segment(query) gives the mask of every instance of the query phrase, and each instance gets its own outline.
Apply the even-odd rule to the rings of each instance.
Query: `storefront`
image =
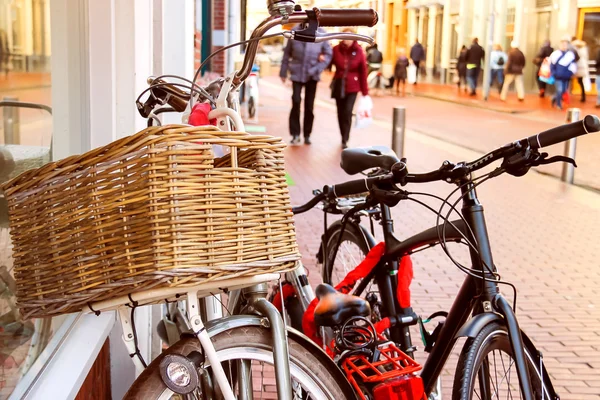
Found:
[[[4,68],[17,72],[47,72],[50,67],[50,56],[51,52],[50,39],[50,0],[0,0],[0,50],[4,55]]]
[[[147,87],[147,76],[169,73],[192,78],[194,70],[194,0],[177,0],[177,6],[170,0],[138,0],[115,2],[56,0],[0,0],[0,41],[11,55],[8,78],[0,74],[0,98],[10,95],[23,100],[52,105],[52,115],[46,114],[44,126],[50,130],[50,135],[40,135],[41,122],[30,122],[25,112],[20,113],[20,141],[0,144],[0,180],[5,181],[20,171],[16,167],[27,169],[41,166],[52,158],[56,160],[87,151],[143,129],[147,122],[137,114],[135,102],[137,95]],[[17,310],[11,245],[6,218],[0,219],[0,389],[0,399],[52,399],[75,398],[100,353],[110,353],[110,381],[110,386],[103,388],[93,387],[94,395],[106,390],[112,393],[112,398],[121,398],[136,376],[133,365],[121,339],[122,332],[113,311],[98,315],[71,314],[50,319],[22,319]],[[161,317],[159,305],[158,310],[144,307],[136,311],[136,325],[140,339],[140,350],[147,361],[160,352],[160,342],[154,334],[156,322]],[[44,74],[47,78],[51,69],[51,87],[5,88],[22,75]],[[23,165],[20,155],[29,160],[35,158],[35,162]],[[3,125],[0,121],[0,138],[4,137]],[[27,136],[26,132],[34,132],[38,136]]]

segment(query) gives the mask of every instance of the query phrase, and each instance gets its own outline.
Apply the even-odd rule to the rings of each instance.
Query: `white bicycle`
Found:
[[[278,274],[264,274],[260,276],[235,278],[185,289],[186,308],[172,307],[173,315],[163,333],[173,339],[174,333],[189,330],[188,334],[171,346],[144,369],[141,358],[132,357],[138,369],[143,370],[126,395],[125,399],[214,398],[228,400],[262,398],[266,386],[276,386],[277,399],[353,399],[356,395],[341,371],[325,352],[300,333],[285,326],[278,311],[267,299],[267,282],[281,278]],[[149,125],[160,124],[159,115],[166,112],[183,112],[183,122],[197,121],[212,122],[222,131],[245,131],[245,126],[240,115],[239,88],[250,77],[259,40],[283,34],[287,39],[311,42],[321,42],[334,39],[372,41],[369,37],[350,33],[317,34],[318,26],[374,26],[378,19],[374,10],[342,9],[315,9],[303,11],[290,0],[278,1],[270,0],[268,5],[271,16],[263,21],[250,36],[242,68],[203,87],[195,84],[202,64],[193,80],[167,75],[149,79],[150,86],[138,99],[137,105],[141,115],[148,119]],[[163,298],[173,298],[178,289],[166,289],[138,293],[131,296],[90,305],[91,310],[99,311],[118,308],[124,334],[124,340],[131,355],[138,354],[135,337],[128,311],[122,304],[145,304]],[[232,316],[214,319],[219,313],[210,313],[214,300],[213,294],[226,289],[229,295],[227,306]],[[306,25],[304,30],[265,35],[270,28],[289,23]],[[258,86],[250,98],[254,117],[258,104]],[[180,83],[166,82],[169,78],[179,79]],[[140,100],[145,93],[150,93],[145,101]],[[222,48],[221,52],[242,42]],[[314,296],[309,286],[307,296]]]

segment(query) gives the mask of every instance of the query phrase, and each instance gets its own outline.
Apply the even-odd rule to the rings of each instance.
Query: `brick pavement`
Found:
[[[563,184],[557,180],[540,174],[531,173],[522,178],[500,177],[480,187],[479,194],[487,211],[488,223],[495,259],[503,278],[515,284],[519,290],[518,315],[521,325],[544,354],[547,365],[562,399],[600,399],[600,304],[595,293],[600,281],[600,249],[597,238],[600,233],[600,197],[595,193]],[[322,96],[326,89],[321,85],[316,111],[313,146],[288,147],[286,151],[287,168],[296,185],[290,188],[294,204],[302,203],[311,197],[311,190],[326,184],[339,183],[349,178],[339,167],[340,140],[334,110],[329,100]],[[414,308],[424,315],[440,309],[448,309],[464,277],[445,257],[439,248],[414,255],[415,279],[412,286]],[[405,151],[411,171],[422,171],[437,168],[445,158],[456,161],[473,159],[481,154],[437,139],[430,132],[426,135],[410,130],[407,135]],[[288,138],[287,120],[291,93],[290,87],[275,86],[268,78],[261,87],[260,124],[267,126],[267,133]],[[322,212],[315,210],[296,218],[298,239],[304,262],[311,273],[310,282],[317,283],[320,279],[319,266],[314,262],[322,227]],[[403,238],[435,224],[435,216],[415,203],[406,202],[393,209],[399,237]],[[409,128],[415,127],[414,121],[439,127],[456,125],[458,131],[460,119],[457,115],[449,121],[437,116],[438,102],[425,99],[410,98],[402,101],[409,106]],[[390,143],[389,123],[377,120],[369,129],[351,132],[351,146]],[[505,115],[495,116],[495,127],[503,126],[511,139],[517,139],[537,132],[535,123]],[[449,398],[457,354],[463,343],[459,343],[443,373],[444,392]],[[437,194],[448,194],[452,188],[444,184],[419,185],[418,190],[428,190]],[[453,253],[465,261],[468,256],[465,249],[453,247]],[[376,113],[390,113],[377,105]],[[494,138],[495,142],[505,143],[502,138]],[[450,104],[442,108],[458,107]],[[452,110],[445,110],[450,117]]]
[[[372,96],[374,103],[374,117],[383,121],[391,122],[393,107],[401,106],[406,108],[407,128],[480,152],[484,152],[524,136],[518,132],[536,133],[553,127],[564,122],[566,113],[550,109],[543,104],[550,101],[536,97],[527,98],[525,105],[537,104],[523,113],[498,112],[488,109],[469,107],[455,102],[434,100],[409,94],[405,98],[387,95]],[[596,149],[600,147],[600,135],[589,135],[578,139],[576,160],[578,165],[575,174],[575,183],[600,190],[600,160]],[[328,79],[325,75],[325,80],[318,88],[318,98],[333,105],[333,101],[329,98]],[[411,86],[408,90],[417,92],[438,88],[442,92],[449,89],[446,85],[420,84],[415,88]],[[539,170],[554,176],[560,176],[561,165],[543,166]],[[550,154],[560,154],[564,150],[560,144],[548,149]],[[262,80],[269,84],[279,84],[278,77],[267,77]],[[582,114],[600,114],[595,108],[589,107],[582,110]],[[482,100],[474,100],[467,96],[466,101],[486,105]],[[495,104],[492,97],[490,103]],[[588,105],[594,104],[588,100]],[[520,129],[515,131],[515,125]],[[495,103],[502,103],[498,99]],[[457,90],[451,86],[452,91]]]

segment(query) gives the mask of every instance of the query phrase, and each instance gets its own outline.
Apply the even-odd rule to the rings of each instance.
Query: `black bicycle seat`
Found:
[[[371,311],[369,303],[365,300],[359,297],[338,292],[331,286],[327,284],[320,284],[316,289],[316,295],[319,300],[314,313],[314,320],[317,326],[333,327],[340,326],[351,317],[356,316],[366,317],[370,315]]]
[[[374,168],[380,168],[389,171],[393,165],[400,161],[393,150],[385,146],[370,146],[372,147],[356,148],[351,148],[343,150],[341,154],[341,168],[347,173],[352,175]]]

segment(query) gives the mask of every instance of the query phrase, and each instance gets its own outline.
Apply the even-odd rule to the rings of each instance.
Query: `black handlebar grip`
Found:
[[[333,193],[336,198],[363,193],[369,191],[369,183],[367,179],[355,180],[335,185],[332,186]]]
[[[550,146],[586,134],[600,131],[600,119],[594,115],[588,115],[582,120],[556,127],[551,129],[529,137],[528,140],[530,146],[535,149]]]
[[[326,27],[362,26],[372,27],[378,23],[378,15],[376,11],[372,9],[321,9],[316,7],[312,9],[316,14],[319,26]]]

